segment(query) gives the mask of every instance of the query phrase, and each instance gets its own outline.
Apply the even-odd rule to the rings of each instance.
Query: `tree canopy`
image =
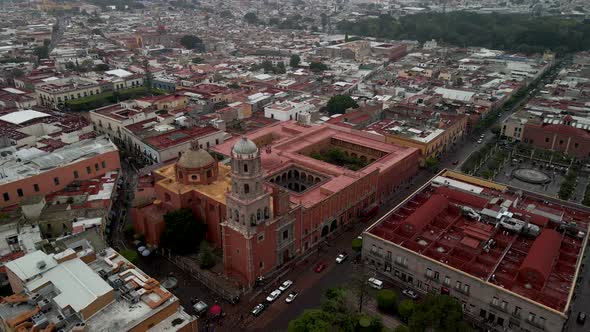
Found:
[[[329,67],[325,64],[321,62],[311,62],[309,66],[310,70],[315,73],[318,73],[329,69]]]
[[[356,21],[342,21],[338,23],[338,28],[344,33],[390,39],[415,39],[421,41],[434,39],[460,46],[478,46],[527,53],[533,53],[542,52],[548,49],[560,52],[572,52],[584,50],[590,43],[590,24],[585,24],[583,20],[557,16],[532,17],[528,15],[510,14],[482,14],[470,12],[451,12],[447,13],[422,13],[404,16],[396,19],[388,15],[381,15],[376,18],[363,18]]]
[[[39,59],[45,59],[49,57],[49,50],[47,45],[42,45],[44,46],[35,47],[33,52],[38,58]]]
[[[428,295],[423,301],[416,305],[414,312],[410,318],[408,326],[410,331],[421,332],[429,331],[440,332],[467,332],[471,331],[468,324],[464,320],[462,309],[459,303],[452,298],[446,295]]]
[[[349,309],[346,299],[346,291],[344,288],[336,287],[327,290],[322,300],[322,305],[321,309],[314,309],[306,310],[297,318],[288,323],[288,332],[309,332],[313,331],[317,332],[330,331],[355,332],[358,331],[379,332],[383,329],[381,320],[358,313]]]
[[[358,238],[355,238],[352,242],[352,250],[358,253],[361,252],[362,248],[362,239]]]
[[[191,210],[187,208],[183,208],[169,212],[164,215],[165,228],[161,236],[161,240],[162,246],[171,250],[176,254],[180,254],[181,255],[193,252],[197,249],[206,232],[206,225],[198,221],[193,215]]]
[[[292,67],[295,68],[299,66],[301,59],[299,55],[295,54],[291,55],[289,64],[291,68]]]
[[[244,15],[244,19],[247,23],[251,24],[255,24],[258,23],[258,18],[256,14],[252,12],[249,12]]]
[[[378,291],[376,298],[378,307],[383,310],[389,311],[395,308],[396,303],[397,299],[397,295],[393,290],[387,289],[382,289]]]
[[[347,109],[352,108],[357,108],[359,107],[355,100],[353,100],[350,96],[346,95],[336,95],[331,97],[326,106],[326,110],[330,115],[339,114],[344,114]]]
[[[196,50],[202,52],[206,51],[202,40],[198,37],[194,35],[184,35],[180,40],[181,45],[188,49]]]

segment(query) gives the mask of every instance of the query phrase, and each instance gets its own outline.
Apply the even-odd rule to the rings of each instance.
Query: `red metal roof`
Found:
[[[553,267],[554,261],[558,258],[561,244],[561,234],[554,230],[545,228],[533,243],[526,257],[519,268],[519,277],[522,281],[532,284],[536,289],[540,289],[548,278]]]
[[[436,191],[437,194],[440,194],[453,201],[457,201],[458,203],[462,203],[468,206],[477,208],[481,209],[485,207],[488,203],[488,199],[467,193],[459,190],[455,190],[447,187],[438,187]]]
[[[419,232],[444,210],[448,208],[448,200],[444,197],[440,195],[433,195],[421,206],[414,211],[405,221],[403,225],[404,230],[413,233]]]

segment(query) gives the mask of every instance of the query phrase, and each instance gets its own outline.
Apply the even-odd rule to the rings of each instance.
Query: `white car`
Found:
[[[282,292],[283,292],[289,288],[293,283],[293,281],[289,280],[287,280],[283,282],[278,289],[279,290]]]
[[[346,252],[343,252],[339,254],[336,259],[336,263],[340,264],[340,263],[344,262],[347,258],[348,256]]]
[[[401,292],[409,298],[414,300],[418,298],[418,296],[414,291],[409,289],[406,289]]]
[[[286,303],[290,303],[293,302],[298,295],[298,293],[296,292],[290,292],[292,293],[288,294],[287,298],[285,299]]]
[[[379,290],[383,288],[383,282],[380,280],[373,277],[371,278],[369,278],[368,281],[369,285],[374,288]]]
[[[482,144],[483,141],[481,139],[477,141],[477,144]]]
[[[281,290],[277,289],[276,289],[267,296],[266,301],[269,302],[274,302],[281,294],[282,293]]]

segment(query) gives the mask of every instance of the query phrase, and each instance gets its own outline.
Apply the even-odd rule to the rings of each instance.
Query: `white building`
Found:
[[[303,113],[311,113],[316,111],[315,106],[306,102],[283,101],[274,103],[265,107],[265,117],[281,121],[298,120],[299,115]]]

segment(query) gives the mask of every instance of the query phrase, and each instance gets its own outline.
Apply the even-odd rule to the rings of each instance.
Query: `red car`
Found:
[[[317,264],[314,270],[317,274],[318,273],[322,271],[326,268],[326,264],[322,262],[321,262]]]

